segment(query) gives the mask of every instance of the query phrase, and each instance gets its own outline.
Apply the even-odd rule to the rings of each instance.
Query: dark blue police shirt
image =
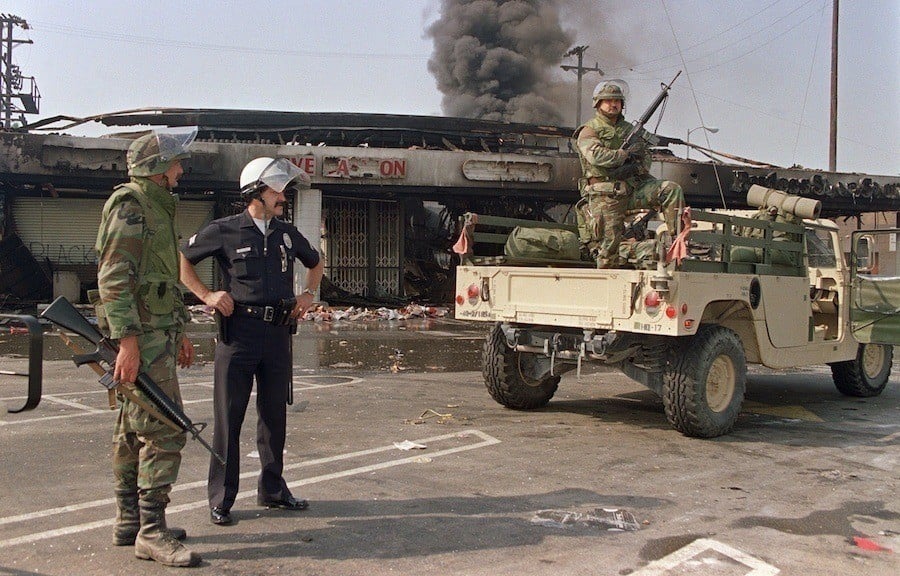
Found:
[[[294,260],[299,259],[306,268],[314,268],[320,262],[320,255],[293,225],[277,219],[270,220],[266,239],[246,210],[240,214],[212,221],[184,244],[180,252],[194,265],[211,255],[215,257],[221,270],[225,291],[229,292],[236,302],[253,305],[274,305],[282,299],[293,297]]]

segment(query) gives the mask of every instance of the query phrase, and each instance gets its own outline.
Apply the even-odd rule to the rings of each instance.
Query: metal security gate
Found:
[[[53,270],[77,270],[84,283],[96,282],[96,269],[97,255],[94,249],[105,199],[85,198],[58,198],[18,197],[13,199],[12,210],[15,228],[24,244],[38,261],[48,260]],[[212,219],[214,203],[210,201],[179,201],[176,214],[176,231],[183,239],[187,239]],[[213,286],[212,258],[197,266],[198,276],[209,286]]]
[[[362,200],[327,197],[323,199],[325,230],[323,239],[326,261],[326,273],[334,285],[353,294],[369,297],[402,296],[402,248],[403,244],[399,203],[394,201]]]

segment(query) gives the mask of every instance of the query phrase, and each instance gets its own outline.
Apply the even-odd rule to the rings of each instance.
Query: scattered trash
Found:
[[[334,308],[323,304],[310,309],[300,320],[320,322],[400,320],[400,321],[418,318],[442,318],[448,315],[448,307],[424,306],[413,303],[401,308],[393,309],[382,307],[372,310],[365,308],[351,306],[347,308]],[[214,308],[203,304],[188,306],[191,316],[191,322],[199,324],[215,323]]]
[[[852,542],[858,547],[864,550],[871,551],[893,553],[892,549],[884,547],[867,538],[858,536],[852,537]]]
[[[640,525],[632,514],[624,510],[599,508],[590,513],[586,513],[558,510],[539,510],[530,522],[547,527],[556,528],[570,528],[576,526],[604,529],[608,531],[636,531],[640,529]]]
[[[401,450],[407,451],[413,449],[426,449],[428,446],[407,440],[402,441],[404,442],[394,442],[393,445],[397,448]]]
[[[397,373],[401,371],[407,369],[401,365],[404,355],[402,351],[398,349],[394,349],[393,353],[388,356],[392,363],[389,370],[393,373]]]
[[[454,417],[452,413],[441,413],[431,409],[426,409],[416,420],[406,420],[405,423],[416,424],[424,424],[428,418],[437,418],[436,422],[439,424],[445,424],[454,420]],[[467,420],[467,418],[463,417],[459,420]]]
[[[834,481],[844,480],[858,478],[858,474],[846,474],[838,470],[827,470],[829,471],[824,471],[819,474],[823,479]]]

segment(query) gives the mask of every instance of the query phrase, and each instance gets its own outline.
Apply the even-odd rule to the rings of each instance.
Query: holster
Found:
[[[214,314],[214,316],[216,323],[219,341],[225,344],[230,344],[229,324],[230,325],[229,319],[225,317],[217,310]]]
[[[281,299],[276,307],[272,324],[278,326],[283,326],[294,325],[294,331],[296,324],[291,315],[296,304],[296,297]]]

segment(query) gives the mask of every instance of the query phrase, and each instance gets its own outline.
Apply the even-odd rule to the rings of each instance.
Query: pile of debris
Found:
[[[320,304],[311,309],[303,316],[302,320],[318,322],[362,321],[407,320],[421,318],[444,318],[448,313],[448,308],[435,306],[425,306],[413,303],[400,308],[390,308],[382,307],[371,309],[364,307],[351,306],[346,308],[332,307],[326,304]],[[209,323],[214,321],[214,309],[206,305],[189,306],[193,323]]]

